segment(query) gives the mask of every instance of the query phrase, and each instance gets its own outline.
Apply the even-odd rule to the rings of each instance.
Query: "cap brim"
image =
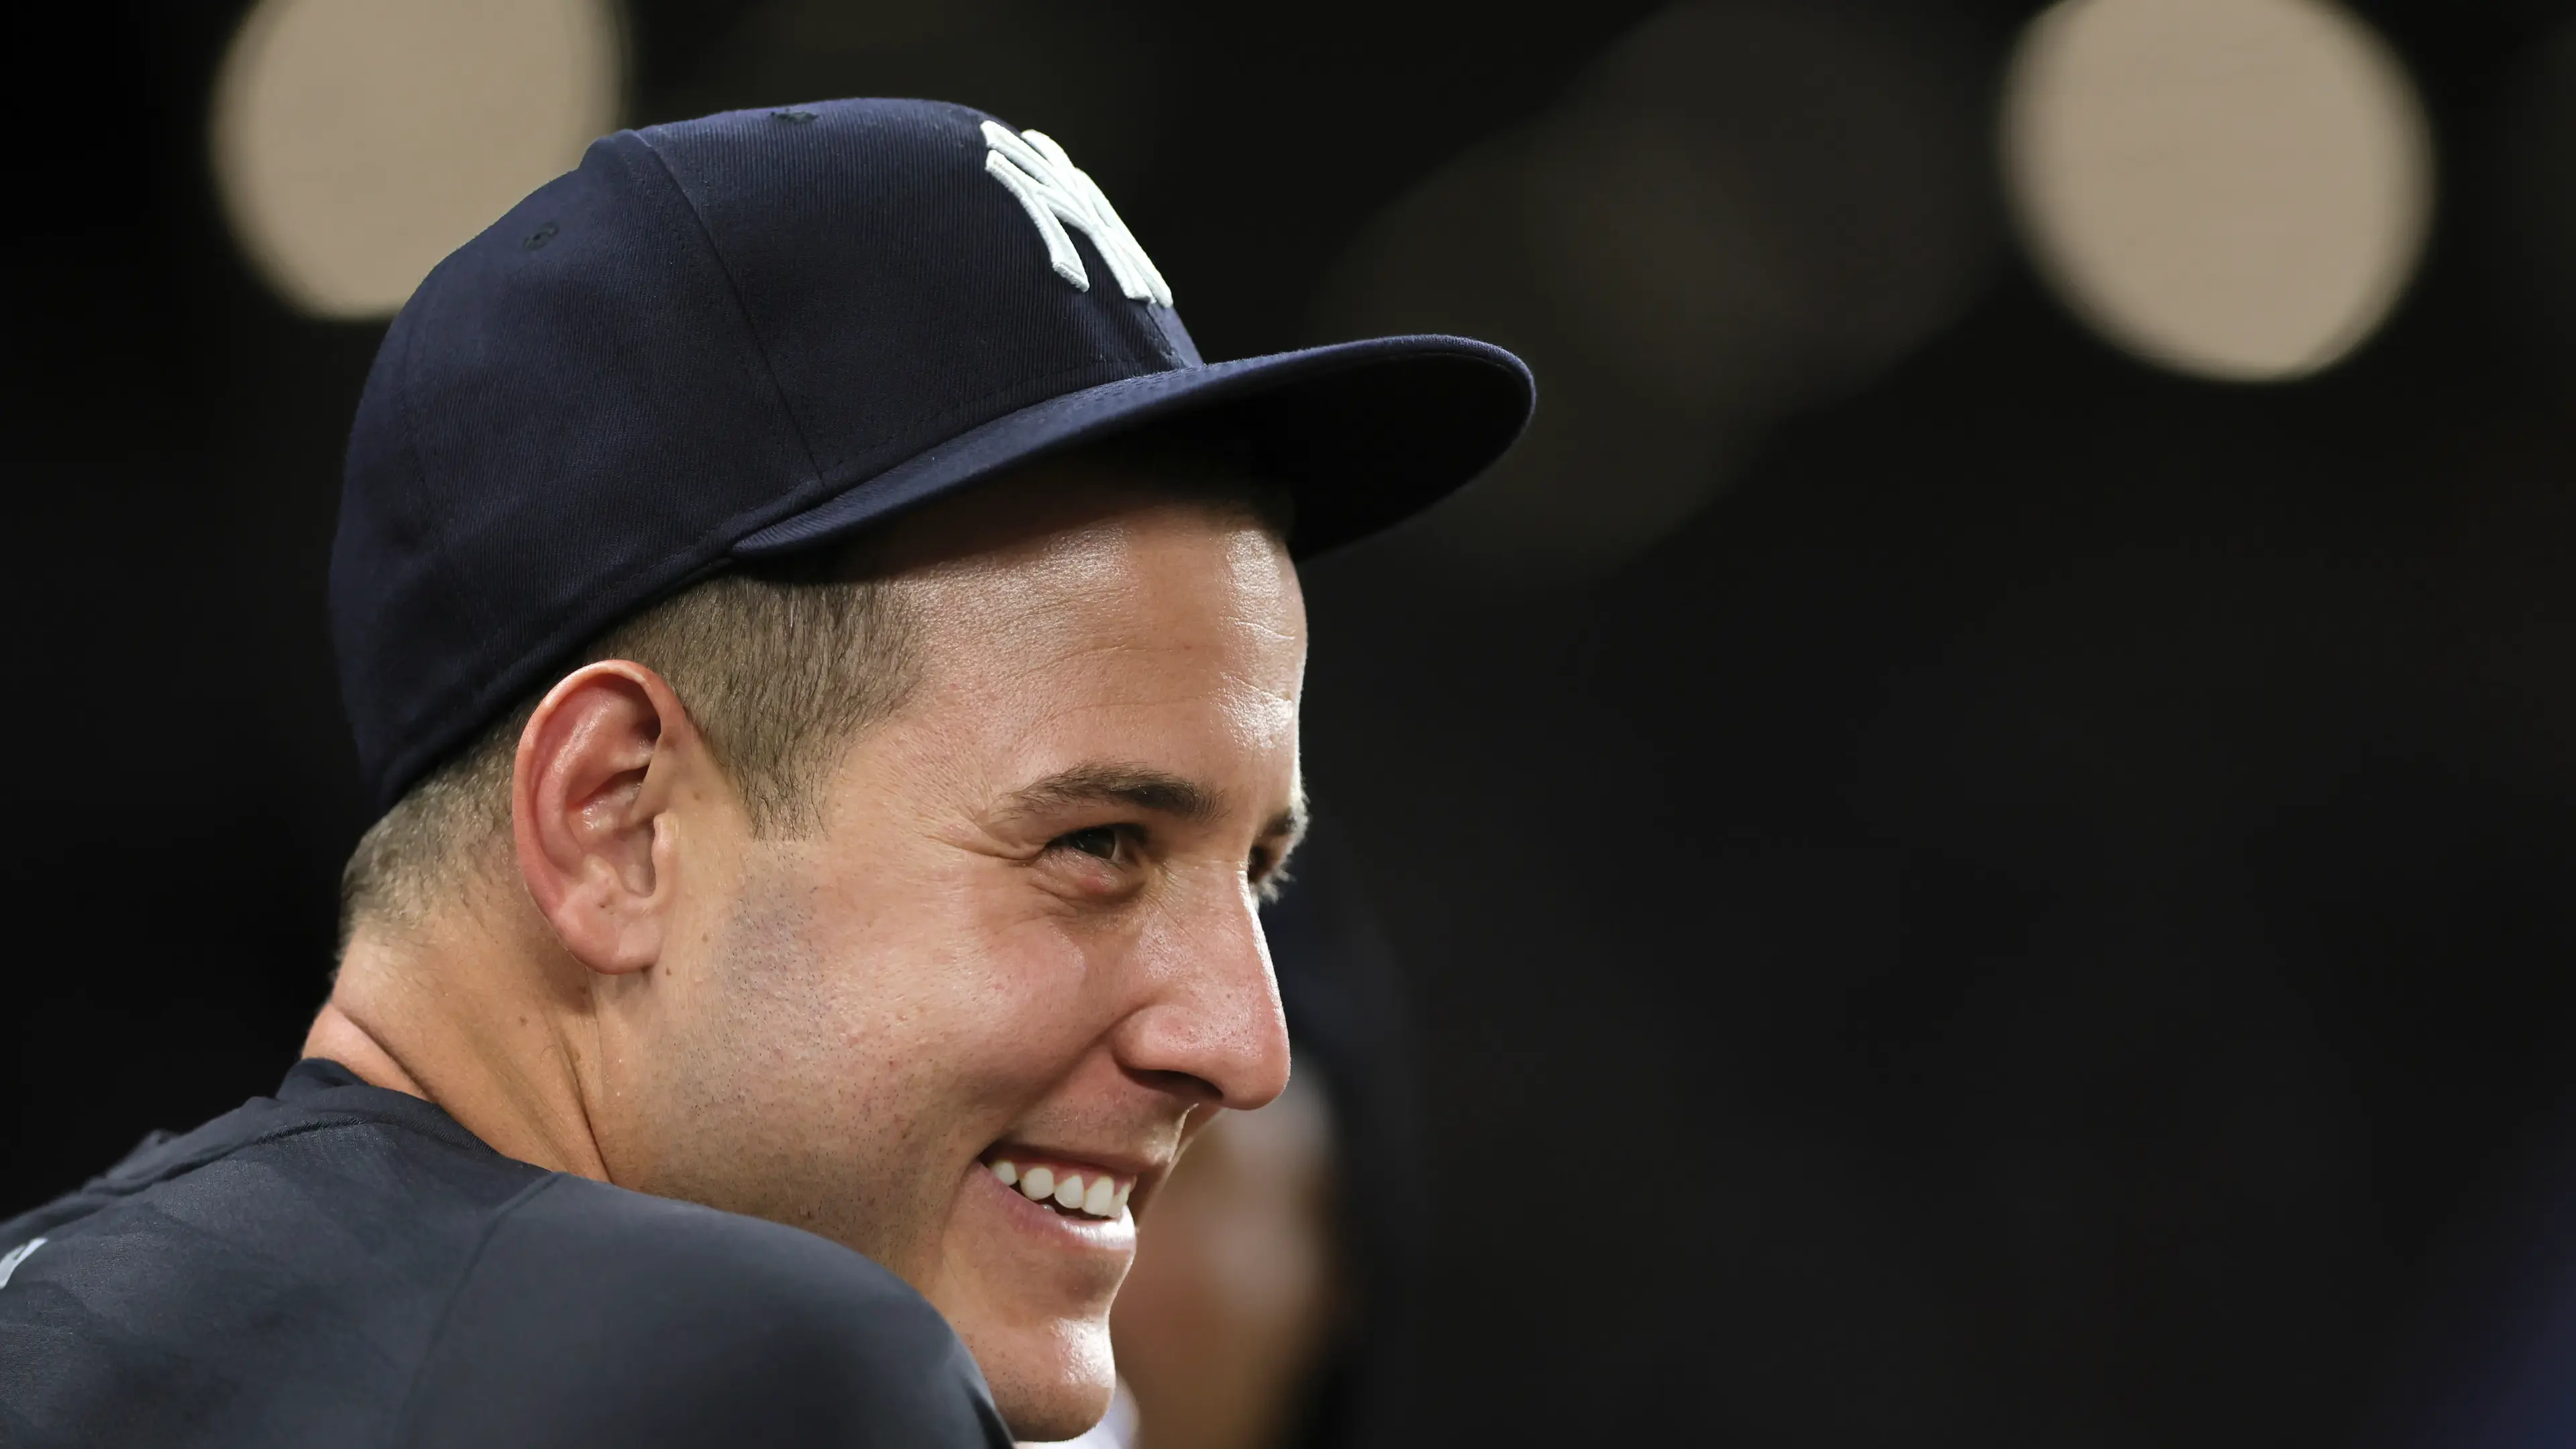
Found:
[[[1407,336],[1360,341],[1139,376],[1056,396],[976,427],[734,543],[733,556],[750,560],[801,551],[835,540],[882,518],[1051,453],[1151,428],[1205,440],[1219,454],[1263,479],[1291,488],[1297,504],[1291,551],[1303,558],[1377,532],[1451,493],[1499,458],[1525,428],[1535,398],[1527,366],[1504,349],[1456,336]]]

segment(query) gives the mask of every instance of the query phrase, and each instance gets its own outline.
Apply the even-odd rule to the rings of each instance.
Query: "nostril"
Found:
[[[1222,1088],[1205,1078],[1188,1072],[1165,1069],[1131,1069],[1131,1076],[1142,1084],[1161,1092],[1195,1103],[1220,1106],[1227,1096]]]

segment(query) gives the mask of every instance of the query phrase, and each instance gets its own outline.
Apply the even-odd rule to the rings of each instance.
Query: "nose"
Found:
[[[1247,1111],[1264,1105],[1284,1091],[1290,1070],[1290,1051],[1284,1016],[1259,918],[1248,891],[1238,889],[1208,893],[1211,898],[1177,911],[1142,944],[1145,992],[1112,1035],[1112,1048],[1122,1066],[1132,1075],[1195,1102]]]

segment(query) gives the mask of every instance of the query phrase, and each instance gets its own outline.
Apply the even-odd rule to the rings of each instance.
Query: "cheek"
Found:
[[[1022,866],[962,852],[948,852],[902,869],[835,868],[832,861],[812,861],[786,893],[799,904],[791,919],[753,933],[795,940],[794,967],[810,981],[781,983],[775,1006],[803,1015],[796,1029],[900,1102],[914,1134],[954,1152],[976,1153],[1058,1082],[1078,1059],[1105,1007],[1117,942],[1089,939],[1015,878]]]
[[[1061,1082],[1098,1038],[1114,1005],[1118,965],[1131,946],[1108,931],[1085,931],[1060,920],[1043,918],[991,923],[965,937],[972,945],[949,954],[944,966],[951,985],[964,988],[953,1001],[951,1059],[955,1064],[975,1063],[978,1081],[1000,1110],[1016,1116]]]
[[[987,1146],[1075,1075],[1107,1028],[1136,946],[1133,922],[1087,921],[1029,885],[1019,864],[884,830],[882,812],[820,842],[772,846],[714,945],[735,1028],[722,1045],[737,1071],[792,1083],[797,1102],[772,1102],[813,1133],[830,1134],[877,1159],[854,1166],[912,1176],[922,1192],[946,1191]]]

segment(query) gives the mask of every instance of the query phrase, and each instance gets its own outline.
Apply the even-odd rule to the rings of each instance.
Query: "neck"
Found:
[[[526,944],[482,932],[461,933],[432,927],[399,931],[361,926],[352,936],[329,999],[308,1032],[302,1055],[332,1059],[369,1084],[434,1102],[496,1152],[548,1169],[611,1180],[591,1122],[579,1043],[589,1004],[578,983]]]

